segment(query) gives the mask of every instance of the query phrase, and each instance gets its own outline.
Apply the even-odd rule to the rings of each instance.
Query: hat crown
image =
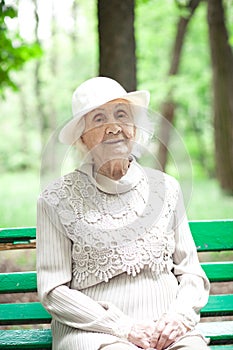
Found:
[[[81,112],[87,111],[94,106],[99,106],[106,103],[108,101],[116,99],[128,93],[126,91],[118,82],[110,78],[104,77],[96,77],[86,81],[79,86],[74,92],[72,98],[72,112],[74,117]]]

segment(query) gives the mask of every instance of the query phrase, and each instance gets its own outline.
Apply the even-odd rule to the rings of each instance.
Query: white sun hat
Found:
[[[124,99],[129,101],[135,105],[140,106],[147,108],[150,100],[150,95],[148,91],[144,90],[136,91],[127,93],[125,89],[116,81],[110,78],[104,77],[96,77],[88,80],[81,84],[74,92],[72,98],[72,110],[73,118],[67,122],[60,132],[59,137],[60,142],[71,145],[75,143],[81,136],[83,131],[83,127],[81,127],[80,122],[85,114],[110,101],[117,99]]]

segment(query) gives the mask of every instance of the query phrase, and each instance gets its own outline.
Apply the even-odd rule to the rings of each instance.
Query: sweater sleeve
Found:
[[[193,329],[200,319],[200,309],[207,303],[209,294],[209,282],[203,270],[200,265],[195,245],[189,226],[184,206],[183,199],[180,187],[179,188],[179,195],[175,212],[174,225],[176,248],[173,256],[174,266],[174,273],[179,283],[179,286],[176,300],[172,304],[169,311],[170,312],[178,314],[182,321],[189,329]]]
[[[124,314],[117,308],[113,305],[109,303],[100,303],[90,298],[80,291],[69,288],[70,282],[72,278],[72,260],[71,253],[72,243],[68,237],[64,234],[64,229],[54,208],[41,197],[38,199],[37,212],[37,258],[38,294],[41,301],[44,306],[53,317],[60,322],[72,327],[88,331],[101,332],[111,334],[126,339],[133,323],[131,319]]]

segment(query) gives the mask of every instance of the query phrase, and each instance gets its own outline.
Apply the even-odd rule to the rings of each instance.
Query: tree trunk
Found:
[[[99,74],[102,76],[107,76],[116,80],[121,84],[122,84],[127,91],[132,91],[136,89],[136,65],[135,48],[134,25],[134,0],[98,0],[98,22],[99,44]]]
[[[168,149],[170,132],[174,118],[175,110],[175,104],[172,95],[172,91],[169,91],[168,95],[165,102],[163,104],[161,109],[161,113],[164,118],[162,118],[160,129],[159,140],[158,156],[157,156],[160,167],[163,171],[165,171],[168,155]],[[172,58],[168,76],[172,76],[177,74],[178,72],[182,50],[185,36],[187,29],[188,24],[201,0],[191,0],[187,6],[190,14],[186,17],[180,17],[178,22],[176,35],[173,49],[172,54]]]
[[[228,193],[233,194],[233,54],[229,44],[227,31],[224,18],[224,10],[222,0],[212,0],[208,2],[208,16],[209,36],[213,74],[213,97],[214,119],[215,143],[215,153],[217,177],[222,188]]]

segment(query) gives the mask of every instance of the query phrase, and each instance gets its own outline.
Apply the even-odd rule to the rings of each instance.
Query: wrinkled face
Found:
[[[132,113],[128,101],[121,99],[116,99],[101,106],[85,115],[85,128],[81,138],[83,142],[91,152],[94,159],[105,162],[111,159],[127,158],[131,152],[132,146],[132,142],[135,136],[135,126],[134,126]]]

